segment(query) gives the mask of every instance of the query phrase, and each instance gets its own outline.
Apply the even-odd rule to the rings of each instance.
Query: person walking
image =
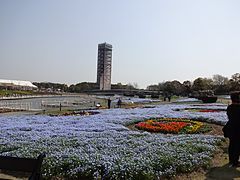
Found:
[[[170,103],[171,99],[171,95],[168,96],[168,100]]]
[[[239,159],[240,151],[240,92],[234,92],[230,95],[232,103],[227,107],[227,112],[228,120],[227,124],[223,127],[224,137],[230,138],[229,139],[229,144],[228,151],[229,159],[229,163],[231,167],[240,167]]]
[[[117,104],[119,109],[120,107],[121,109],[121,104],[122,102],[120,98],[119,97]]]
[[[108,102],[108,109],[112,108],[111,107],[111,99],[109,97]]]

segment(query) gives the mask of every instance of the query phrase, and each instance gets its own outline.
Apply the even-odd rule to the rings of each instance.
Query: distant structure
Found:
[[[111,78],[112,60],[112,45],[105,43],[101,43],[103,44],[98,44],[98,52],[97,69],[97,83],[101,91],[102,90],[111,90]]]
[[[14,80],[10,80],[0,79],[0,89],[6,89],[21,90],[32,90],[37,89],[37,86],[33,85],[30,81],[24,81]]]

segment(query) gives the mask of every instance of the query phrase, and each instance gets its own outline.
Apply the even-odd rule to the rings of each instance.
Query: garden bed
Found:
[[[215,109],[201,108],[186,108],[182,109],[175,109],[175,111],[182,111],[197,112],[212,113],[216,113],[224,111],[226,111],[226,109]]]
[[[158,117],[164,117],[162,116],[192,119],[202,117],[211,117],[212,121],[218,121],[225,122],[226,114],[212,113],[202,113],[199,115],[196,113],[172,111],[173,109],[190,107],[183,105],[156,105],[154,108],[117,109],[99,110],[100,113],[93,116],[68,116],[52,117],[44,115],[18,116],[0,117],[0,154],[3,155],[23,157],[35,157],[41,152],[46,152],[47,156],[43,163],[43,174],[45,178],[51,178],[55,177],[69,179],[87,179],[154,179],[173,176],[180,173],[190,172],[202,167],[207,167],[218,147],[219,142],[223,140],[223,136],[208,135],[213,132],[213,130],[204,134],[173,134],[152,133],[140,131],[134,131],[126,127],[127,124],[132,124],[138,120],[144,121],[143,118]]]
[[[4,113],[15,112],[23,111],[25,110],[17,109],[4,108],[0,108],[0,113]]]
[[[100,113],[97,111],[66,111],[68,112],[60,113],[62,112],[55,114],[50,114],[48,115],[52,117],[57,116],[86,116],[98,114]]]
[[[141,122],[140,122],[134,125],[136,129],[145,131],[157,133],[174,134],[189,134],[200,133],[204,133],[208,132],[212,130],[210,126],[205,123],[192,120],[188,119],[180,118],[151,118]]]

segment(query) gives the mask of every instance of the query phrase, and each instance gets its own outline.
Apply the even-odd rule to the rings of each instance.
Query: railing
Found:
[[[32,102],[8,102],[4,101],[6,102],[0,102],[0,109],[9,109],[13,110],[26,111],[38,111],[42,109],[34,109],[32,106]]]

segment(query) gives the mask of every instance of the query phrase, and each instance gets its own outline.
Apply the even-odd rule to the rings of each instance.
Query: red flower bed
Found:
[[[140,122],[135,125],[136,128],[140,130],[144,130],[150,132],[167,133],[178,134],[182,133],[185,134],[189,134],[209,131],[209,128],[206,128],[203,124],[202,122],[194,121],[189,119],[175,118],[158,118],[154,119],[149,119],[143,122]],[[205,127],[204,128],[204,129],[201,128]]]
[[[136,125],[137,128],[139,129],[146,130],[150,132],[156,132],[175,133],[179,133],[182,129],[188,125],[189,125],[189,123],[183,122],[152,122],[151,120],[146,122],[141,122]]]
[[[210,109],[203,109],[199,110],[199,112],[220,112],[220,110]]]

